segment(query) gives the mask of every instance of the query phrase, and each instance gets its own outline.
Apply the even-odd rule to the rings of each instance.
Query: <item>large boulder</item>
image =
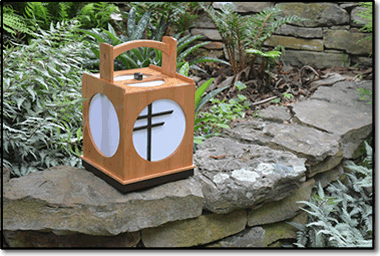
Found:
[[[270,147],[247,144],[243,144],[229,138],[214,137],[207,140],[202,143],[194,155],[194,161],[197,166],[196,175],[202,185],[202,190],[205,200],[205,208],[213,212],[220,214],[224,214],[238,209],[252,207],[262,204],[268,201],[274,201],[279,200],[292,194],[298,189],[305,180],[305,173],[306,169],[304,164],[306,159],[300,158],[289,152],[271,149]]]
[[[145,228],[158,226],[167,222],[197,217],[202,214],[203,197],[199,185],[195,182],[193,177],[183,180],[173,182],[142,191],[122,194],[102,180],[86,170],[72,167],[62,166],[57,168],[50,168],[42,172],[32,173],[27,176],[12,179],[4,185],[3,210],[3,229],[9,231],[25,230],[44,231],[51,231],[58,235],[77,233],[102,236],[114,236],[122,233],[138,231]]]

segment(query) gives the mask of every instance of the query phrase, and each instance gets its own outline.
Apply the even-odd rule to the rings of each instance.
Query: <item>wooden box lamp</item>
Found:
[[[85,168],[101,178],[122,192],[127,192],[160,184],[188,177],[193,175],[193,137],[195,85],[193,80],[189,78],[176,73],[176,64],[177,42],[175,38],[163,36],[163,42],[148,40],[137,40],[113,47],[104,43],[100,43],[100,74],[84,74],[82,78],[82,96],[88,100],[83,102],[83,148],[82,163]],[[131,70],[114,71],[114,59],[122,53],[137,47],[151,47],[162,51],[162,68],[151,64],[148,68],[143,68]]]

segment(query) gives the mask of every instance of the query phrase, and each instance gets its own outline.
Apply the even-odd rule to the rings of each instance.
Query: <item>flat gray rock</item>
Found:
[[[341,137],[340,142],[342,143],[343,151],[344,158],[352,158],[355,151],[362,141],[364,139],[368,136],[372,129],[372,114],[369,112],[364,112],[356,108],[351,107],[325,101],[314,99],[297,103],[294,105],[293,110],[295,113],[294,120],[299,123],[327,132],[331,134],[335,134]]]
[[[345,80],[345,78],[339,74],[335,73],[334,72],[331,76],[325,79],[318,80],[311,83],[311,88],[316,88],[320,86],[330,86],[337,82]]]
[[[235,235],[230,236],[214,243],[212,243],[206,246],[207,247],[212,247],[210,248],[217,247],[232,248],[257,247],[255,248],[262,247],[266,247],[266,242],[265,231],[262,227],[258,226],[259,227],[255,227],[246,229],[239,233]]]
[[[202,184],[202,190],[205,200],[205,208],[213,212],[220,214],[231,212],[237,209],[253,207],[268,201],[274,201],[279,200],[292,194],[298,189],[305,180],[305,173],[306,169],[305,164],[306,159],[298,157],[290,152],[275,150],[265,146],[243,144],[228,138],[213,137],[207,140],[202,143],[194,155],[194,161],[197,167],[196,176]]]
[[[360,82],[354,82],[350,81],[340,82],[335,83],[332,87],[327,87],[323,86],[318,88],[318,90],[309,98],[311,99],[323,101],[348,107],[354,108],[362,112],[372,115],[372,104],[367,104],[373,100],[368,97],[364,100],[360,100],[361,96],[358,92],[358,89],[363,88],[367,90],[372,91],[373,81],[365,80]]]
[[[260,111],[260,117],[264,120],[265,120],[282,123],[290,120],[292,116],[291,114],[286,107],[270,105],[268,108],[261,110]]]
[[[363,114],[357,110],[333,103],[317,100],[309,100],[295,104],[293,110],[295,113],[295,118],[298,122],[323,131],[333,134],[343,135],[352,129],[357,129],[361,127],[363,121],[370,121],[368,116]],[[356,122],[349,124],[348,121],[356,121]]]
[[[228,129],[223,130],[223,135],[232,138],[241,142],[260,145],[267,146],[273,149],[282,150],[291,152],[299,157],[306,158],[307,176],[311,177],[317,173],[326,171],[331,169],[335,166],[339,164],[343,157],[343,152],[339,142],[340,136],[331,134],[309,127],[293,123],[281,124],[271,122],[249,121],[251,122],[240,123],[236,124],[232,129]]]
[[[86,170],[67,166],[59,166],[61,167],[48,169],[19,178],[12,179],[4,185],[3,218],[4,230],[14,231],[19,230],[51,231],[58,235],[72,234],[74,232],[90,235],[110,236],[128,232],[133,232],[145,228],[158,226],[167,222],[197,217],[202,213],[203,198],[200,186],[195,182],[193,177],[187,179],[169,183],[142,191],[122,194],[102,180]]]

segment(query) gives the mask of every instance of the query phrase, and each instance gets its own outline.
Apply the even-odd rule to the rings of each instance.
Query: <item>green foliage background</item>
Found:
[[[76,36],[74,31],[79,26],[76,21],[68,22],[64,21],[51,26],[49,30],[38,29],[37,33],[32,34],[37,38],[32,40],[30,45],[17,45],[3,49],[3,122],[2,127],[4,135],[3,148],[3,155],[4,165],[10,167],[14,175],[20,176],[56,165],[70,165],[75,166],[79,164],[79,156],[81,149],[82,106],[81,101],[81,78],[84,72],[83,65],[86,55],[87,43],[73,40]]]

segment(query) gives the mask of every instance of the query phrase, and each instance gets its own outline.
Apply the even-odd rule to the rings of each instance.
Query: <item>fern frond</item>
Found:
[[[26,7],[25,8],[25,13],[27,17],[34,20],[39,23],[45,24],[48,23],[48,20],[51,15],[50,14],[46,6],[47,3],[37,2],[28,2]]]
[[[9,6],[4,6],[2,11],[1,9],[0,11],[3,15],[3,26],[4,30],[13,35],[14,35],[18,32],[27,34],[31,35],[32,31],[28,26],[26,23],[25,19],[21,16],[17,14],[14,13],[12,8]]]

